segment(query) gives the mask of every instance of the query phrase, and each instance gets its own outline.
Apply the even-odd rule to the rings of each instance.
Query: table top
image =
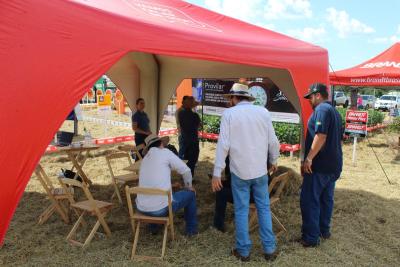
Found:
[[[78,152],[94,150],[99,148],[101,146],[95,145],[82,145],[80,146],[71,146],[57,147],[57,150],[53,151],[46,151],[45,155],[46,154],[53,154],[59,152]]]

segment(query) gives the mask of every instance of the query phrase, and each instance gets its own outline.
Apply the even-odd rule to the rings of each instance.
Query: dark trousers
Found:
[[[179,150],[178,154],[179,158],[184,159],[184,153],[185,149],[184,147],[183,138],[181,134],[179,134],[178,137]]]
[[[199,141],[197,140],[185,140],[185,138],[183,138],[183,142],[184,152],[183,150],[184,159],[188,160],[187,165],[190,169],[193,177],[194,177],[194,173],[195,167],[199,157]]]
[[[224,226],[226,210],[227,203],[233,203],[233,197],[231,187],[223,187],[221,190],[216,192],[215,210],[214,217],[214,227],[221,231],[225,230],[224,229]]]
[[[302,217],[302,239],[310,244],[318,244],[320,235],[326,235],[330,234],[330,224],[333,211],[334,201],[334,194],[335,182],[338,176],[334,174],[317,173],[313,172],[312,174],[304,174],[304,177],[301,191],[300,202]]]

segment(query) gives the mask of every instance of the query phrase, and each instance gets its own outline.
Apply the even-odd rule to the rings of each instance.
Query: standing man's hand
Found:
[[[195,193],[195,196],[197,194],[195,188],[191,186],[189,187],[184,188]]]
[[[220,191],[223,187],[221,180],[221,178],[219,177],[213,176],[212,181],[212,191],[215,192]]]
[[[311,175],[312,171],[312,160],[308,158],[306,158],[303,164],[303,169],[304,173],[310,173]]]
[[[268,171],[271,175],[272,174],[278,170],[278,168],[277,164],[272,165],[272,163]]]

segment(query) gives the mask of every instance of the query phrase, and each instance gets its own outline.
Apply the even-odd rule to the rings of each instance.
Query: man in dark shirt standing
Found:
[[[341,140],[342,136],[342,124],[340,115],[334,107],[327,101],[328,97],[327,87],[323,84],[317,83],[310,86],[309,91],[304,97],[308,99],[313,107],[314,111],[309,119],[305,145],[305,159],[302,164],[303,180],[300,202],[302,217],[302,237],[299,242],[305,247],[314,247],[319,245],[320,238],[327,239],[331,237],[330,224],[333,211],[335,182],[340,176],[343,164]]]
[[[198,132],[200,125],[200,118],[198,114],[192,110],[197,104],[193,97],[189,97],[184,103],[183,110],[178,113],[178,118],[180,125],[180,130],[182,141],[183,147],[183,151],[184,159],[188,160],[187,165],[191,170],[193,179],[195,166],[198,160],[199,154],[199,143]]]
[[[146,143],[144,141],[147,136],[151,134],[149,123],[149,119],[147,115],[144,111],[145,106],[145,102],[143,98],[138,98],[136,101],[136,107],[137,111],[132,115],[132,128],[135,133],[135,140],[136,146]]]

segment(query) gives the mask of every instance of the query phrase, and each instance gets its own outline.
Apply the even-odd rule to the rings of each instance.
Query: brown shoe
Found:
[[[277,258],[278,254],[278,250],[277,249],[272,253],[271,254],[265,253],[264,256],[265,260],[268,261],[272,262],[273,261]]]
[[[312,247],[316,247],[320,244],[318,243],[315,244],[309,243],[305,241],[301,238],[296,241],[299,242],[302,246],[306,248]]]
[[[234,256],[238,259],[243,262],[249,262],[250,260],[250,256],[244,256],[240,255],[240,254],[236,249],[232,249],[232,251],[231,252],[233,256]]]

